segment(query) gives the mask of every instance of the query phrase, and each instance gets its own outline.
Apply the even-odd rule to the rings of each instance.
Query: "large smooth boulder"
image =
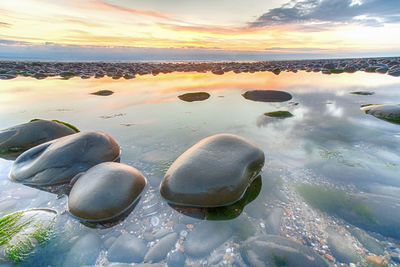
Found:
[[[89,222],[107,221],[117,217],[127,211],[135,204],[140,197],[147,182],[146,178],[136,169],[130,166],[124,164],[112,162],[106,162],[97,165],[88,170],[86,173],[82,174],[73,186],[68,199],[68,208],[70,213],[77,218]]]
[[[55,120],[51,121],[47,120],[35,119],[29,122],[11,127],[0,131],[0,157],[10,159],[14,159],[23,152],[33,147],[52,140],[79,132],[77,128],[67,123]]]
[[[56,211],[49,209],[30,209],[12,213],[0,218],[0,262],[5,262],[10,261],[14,263],[19,263],[33,251],[38,244],[43,244],[50,239],[57,213]]]
[[[367,115],[368,114],[375,116],[377,118],[390,122],[398,124],[400,124],[400,105],[368,105],[370,106],[366,106],[362,107],[362,111],[363,109]]]
[[[249,100],[263,102],[284,102],[289,100],[293,98],[292,97],[289,93],[283,91],[273,90],[255,90],[251,91],[248,91],[241,95],[245,98]]]
[[[160,187],[160,193],[171,204],[186,206],[211,207],[227,206],[241,199],[247,188],[260,171],[264,164],[264,155],[263,151],[250,141],[242,137],[230,134],[219,134],[204,139],[193,146],[181,155],[171,166],[165,175]]]
[[[241,249],[241,254],[247,264],[252,267],[275,266],[302,267],[318,267],[329,266],[327,262],[309,248],[287,238],[275,235],[263,235],[256,237],[252,237],[242,244]]]
[[[45,143],[30,149],[19,156],[13,164],[10,173],[10,178],[15,181],[26,184],[39,185],[52,185],[56,184],[67,183],[76,175],[100,163],[118,159],[120,152],[119,146],[112,137],[104,133],[97,131],[85,131],[51,141]]]

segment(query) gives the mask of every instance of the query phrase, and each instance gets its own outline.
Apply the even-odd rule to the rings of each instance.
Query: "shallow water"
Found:
[[[336,231],[349,234],[363,261],[371,251],[351,230],[355,225],[377,238],[387,260],[392,265],[400,237],[394,229],[400,227],[400,220],[395,216],[392,222],[365,223],[341,213],[323,212],[303,201],[296,188],[300,184],[316,184],[332,187],[361,198],[374,217],[385,218],[385,213],[400,212],[400,126],[383,121],[364,113],[359,106],[363,104],[400,104],[400,79],[386,75],[363,73],[332,75],[305,72],[273,74],[264,72],[216,75],[205,73],[179,73],[139,76],[132,80],[114,80],[110,78],[83,80],[79,78],[64,80],[53,78],[42,80],[19,78],[1,82],[0,95],[0,129],[23,123],[35,118],[54,119],[68,122],[83,130],[101,130],[113,136],[122,148],[121,162],[131,165],[140,170],[149,180],[147,191],[130,215],[117,225],[103,229],[90,228],[73,219],[66,211],[67,197],[42,191],[9,181],[8,174],[12,161],[0,159],[0,215],[27,208],[54,208],[60,213],[53,239],[34,253],[22,265],[68,265],[76,243],[87,233],[94,233],[101,241],[96,249],[89,245],[81,249],[95,253],[86,265],[108,264],[106,256],[109,244],[122,233],[129,233],[141,238],[147,233],[155,235],[161,231],[175,231],[180,237],[172,251],[180,250],[188,234],[200,226],[208,223],[218,236],[218,221],[204,221],[193,216],[186,216],[167,205],[157,191],[167,167],[185,150],[203,138],[218,133],[232,133],[248,138],[261,147],[266,157],[266,163],[261,173],[262,185],[260,193],[236,218],[222,222],[234,230],[210,255],[195,257],[187,256],[186,265],[208,265],[243,264],[240,249],[241,243],[248,237],[265,233],[285,236],[301,242],[323,256],[333,253],[325,229],[335,227]],[[271,89],[289,92],[294,97],[291,101],[280,103],[255,102],[247,100],[240,94],[254,89]],[[177,96],[184,93],[206,91],[212,96],[203,102],[183,102]],[[288,110],[295,116],[284,119],[269,118],[262,114],[278,110]],[[89,94],[99,90],[113,90],[112,96],[98,96]],[[374,95],[353,95],[352,91],[374,91]],[[146,243],[149,248],[157,243],[157,237]],[[378,198],[383,199],[378,206],[374,204]],[[199,211],[189,211],[192,215]],[[341,257],[334,257],[341,262]]]

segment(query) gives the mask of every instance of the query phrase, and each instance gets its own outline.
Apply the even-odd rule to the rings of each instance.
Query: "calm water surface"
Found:
[[[326,228],[332,229],[350,237],[363,262],[372,250],[359,235],[377,238],[386,258],[393,264],[392,255],[396,256],[400,235],[396,229],[400,227],[399,215],[400,209],[400,126],[377,119],[360,110],[361,104],[400,104],[400,79],[384,75],[363,73],[332,75],[300,72],[275,75],[270,73],[238,74],[228,73],[222,76],[200,73],[176,73],[153,76],[140,76],[132,80],[93,79],[83,80],[79,78],[64,80],[53,78],[42,80],[23,78],[0,82],[0,129],[6,128],[37,118],[62,120],[73,124],[81,130],[101,130],[113,136],[122,148],[121,162],[134,166],[148,178],[150,184],[140,202],[127,218],[113,227],[96,229],[88,227],[71,218],[66,211],[67,197],[38,190],[10,181],[8,175],[12,161],[0,159],[0,215],[27,208],[48,207],[60,212],[53,239],[21,265],[62,266],[73,256],[74,245],[87,233],[95,233],[101,241],[99,245],[88,244],[79,250],[94,254],[94,261],[85,264],[107,264],[106,253],[113,240],[121,234],[130,233],[142,239],[146,233],[156,234],[165,230],[177,232],[181,237],[173,250],[182,250],[182,243],[188,234],[202,224],[219,225],[220,221],[202,220],[195,215],[200,211],[185,211],[185,215],[168,206],[158,193],[158,187],[168,166],[184,151],[203,138],[218,133],[232,133],[248,138],[261,147],[266,155],[266,162],[261,174],[260,192],[255,199],[234,216],[225,219],[222,223],[235,229],[235,233],[244,232],[244,236],[232,235],[208,256],[186,259],[187,266],[243,264],[240,252],[241,243],[248,237],[269,233],[288,237],[312,248],[323,257],[333,254],[340,261],[328,240]],[[350,202],[338,207],[314,204],[319,194],[306,196],[308,190],[297,190],[306,183],[314,191],[327,187],[349,195]],[[280,103],[265,103],[246,100],[241,94],[253,89],[274,89],[289,92],[294,97],[291,101]],[[207,91],[211,96],[208,100],[190,103],[179,100],[177,96],[185,92]],[[362,214],[350,204],[352,198],[361,198],[368,215],[378,219],[371,223],[359,221],[356,216]],[[284,119],[267,118],[264,113],[277,110],[289,110],[295,117]],[[115,91],[113,95],[104,97],[89,94],[104,89]],[[375,95],[367,96],[349,94],[353,91],[374,91]],[[153,246],[158,240],[149,238],[148,247]],[[355,225],[361,229],[361,234],[354,234]],[[218,235],[218,230],[211,231],[209,235]]]

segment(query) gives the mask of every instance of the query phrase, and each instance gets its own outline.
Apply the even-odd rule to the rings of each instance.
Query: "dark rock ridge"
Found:
[[[49,77],[59,76],[63,79],[69,79],[75,77],[80,77],[81,79],[109,77],[116,79],[124,78],[129,79],[135,78],[138,75],[157,75],[161,73],[184,72],[197,72],[201,73],[210,72],[217,75],[222,75],[229,72],[239,73],[270,72],[278,75],[283,72],[296,72],[300,71],[313,72],[319,72],[327,74],[353,73],[357,71],[363,71],[369,73],[377,73],[386,74],[396,77],[400,76],[400,61],[398,57],[393,57],[389,58],[365,58],[343,59],[290,60],[272,61],[246,62],[199,62],[177,63],[124,63],[120,62],[116,63],[108,62],[44,62],[22,61],[4,61],[0,62],[0,80],[14,79],[18,76],[31,77],[39,80]]]
[[[79,132],[77,128],[67,123],[55,120],[51,121],[47,120],[35,119],[29,122],[11,127],[0,131],[0,157],[6,157],[4,158],[14,159],[23,152],[33,147],[52,140]]]
[[[241,199],[246,190],[249,185],[260,171],[264,164],[264,155],[263,151],[250,141],[242,137],[230,134],[219,134],[204,139],[193,146],[181,155],[171,166],[165,175],[160,187],[160,193],[171,204],[187,206],[208,207],[216,207],[229,205]]]
[[[241,254],[247,264],[252,267],[275,266],[302,267],[318,267],[329,266],[327,262],[309,248],[302,245],[287,238],[275,235],[261,235],[263,236],[253,237],[244,242],[241,248]]]
[[[377,118],[390,122],[398,124],[400,124],[400,105],[368,105],[361,108],[364,110],[366,114],[369,114],[374,116]]]
[[[249,100],[261,102],[283,102],[288,101],[293,98],[292,97],[289,93],[281,91],[273,90],[255,90],[251,91],[248,91],[241,95],[245,98]]]
[[[10,178],[15,181],[26,184],[41,185],[52,185],[56,184],[67,183],[76,175],[100,163],[118,159],[120,151],[119,146],[112,137],[104,133],[97,131],[85,131],[50,141],[30,149],[19,156],[13,164],[10,173]]]
[[[111,220],[122,214],[138,201],[146,185],[147,181],[145,177],[136,169],[130,166],[124,164],[112,162],[106,162],[97,165],[91,168],[86,172],[79,176],[70,193],[68,200],[68,210],[73,216],[84,221],[91,222],[98,222]]]
[[[209,98],[210,96],[210,94],[206,92],[194,92],[192,93],[188,93],[180,95],[177,97],[180,99],[187,102],[202,101],[203,101]]]

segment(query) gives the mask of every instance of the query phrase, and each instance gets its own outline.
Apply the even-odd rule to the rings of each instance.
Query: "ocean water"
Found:
[[[21,266],[74,266],[72,259],[76,253],[89,256],[82,258],[82,265],[110,265],[107,257],[110,246],[119,236],[129,234],[145,240],[146,246],[150,248],[158,244],[162,232],[176,232],[179,237],[175,245],[167,248],[160,261],[165,264],[174,252],[182,250],[186,266],[208,266],[215,265],[252,266],[251,261],[244,254],[244,244],[248,238],[269,234],[278,235],[300,243],[325,259],[342,263],[358,262],[367,264],[372,254],[383,256],[389,265],[394,265],[399,254],[400,232],[400,126],[367,115],[359,107],[364,104],[400,104],[400,79],[385,75],[365,73],[326,75],[302,72],[295,73],[284,72],[277,76],[268,72],[215,75],[208,73],[179,73],[139,76],[131,80],[105,78],[84,80],[77,78],[66,80],[51,78],[40,80],[22,77],[0,82],[0,128],[4,129],[36,118],[61,120],[73,124],[81,130],[98,130],[111,134],[122,148],[121,161],[140,170],[149,181],[145,194],[132,212],[118,224],[93,227],[81,223],[70,216],[66,210],[67,196],[54,194],[12,182],[7,176],[13,161],[0,158],[0,216],[19,210],[31,208],[52,208],[59,212],[52,240],[39,247],[22,262]],[[176,158],[199,140],[218,133],[231,133],[245,137],[257,144],[265,152],[265,164],[246,204],[234,207],[235,212],[228,211],[181,210],[170,207],[160,195],[158,189],[165,172]],[[278,103],[255,102],[245,99],[242,95],[246,90],[282,90],[294,96],[290,101]],[[211,96],[206,101],[188,102],[181,101],[177,96],[189,92],[208,92]],[[284,119],[266,117],[264,113],[279,110],[288,110],[295,116]],[[189,241],[207,252],[197,255],[187,254],[184,249]],[[210,236],[194,240],[192,232],[205,227]],[[352,255],[348,256],[335,245],[350,242]],[[112,96],[98,96],[89,94],[99,90],[113,90]],[[95,235],[99,243],[79,241],[88,234]],[[352,91],[373,91],[374,95],[354,95]],[[229,234],[222,234],[221,225],[232,230]],[[202,243],[211,249],[201,248]],[[213,236],[218,240],[208,240]]]

